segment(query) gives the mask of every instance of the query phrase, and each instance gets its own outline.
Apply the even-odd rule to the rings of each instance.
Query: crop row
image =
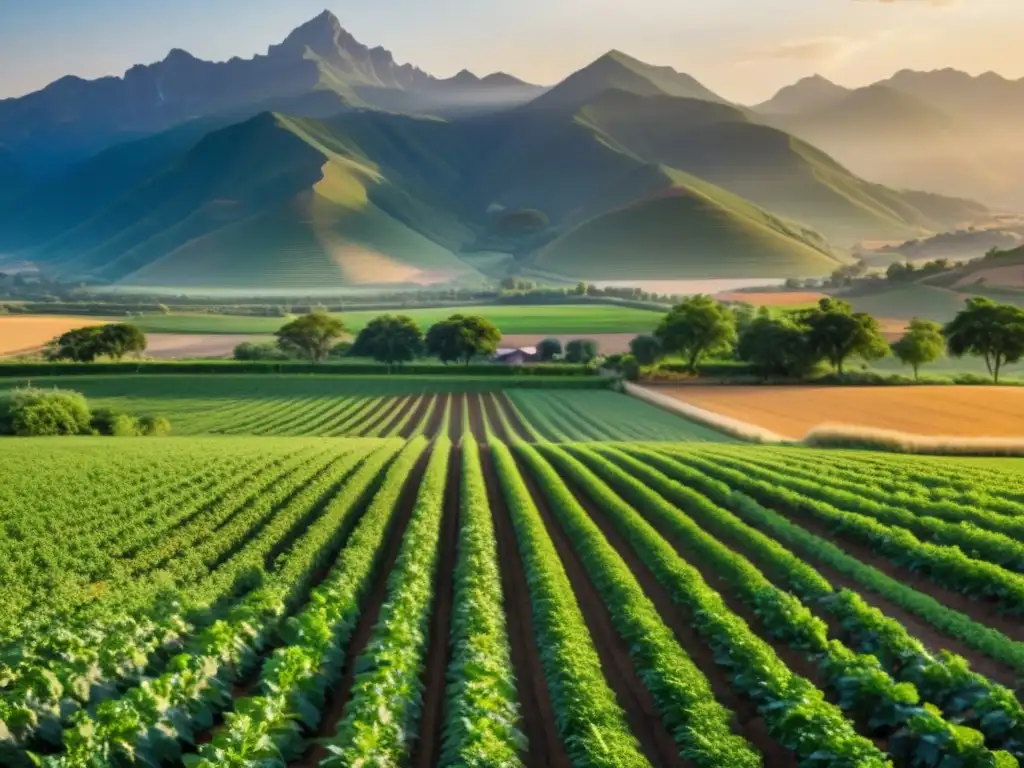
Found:
[[[678,545],[696,552],[715,574],[725,580],[757,614],[768,635],[820,660],[822,673],[842,707],[861,721],[890,734],[890,742],[911,762],[937,738],[959,755],[980,759],[984,750],[971,749],[979,739],[949,723],[967,720],[985,731],[988,744],[1019,753],[1023,710],[1010,691],[968,670],[963,659],[941,659],[932,655],[899,624],[866,605],[856,594],[846,591],[835,593],[827,580],[789,551],[708,498],[656,470],[658,458],[642,451],[629,454],[613,448],[571,450],[634,504],[660,530]],[[827,626],[795,598],[794,594],[816,611],[830,613],[841,622],[851,649],[828,637]],[[780,579],[793,594],[775,587],[743,554]],[[921,701],[939,705],[946,721],[924,708]],[[729,488],[712,486],[721,502],[731,498]]]

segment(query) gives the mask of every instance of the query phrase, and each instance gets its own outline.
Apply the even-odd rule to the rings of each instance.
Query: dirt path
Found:
[[[430,640],[422,678],[425,688],[420,727],[420,737],[415,743],[410,765],[420,768],[431,768],[439,763],[442,748],[446,708],[447,670],[450,662],[452,650],[450,639],[454,594],[454,580],[461,513],[460,505],[461,487],[462,449],[454,446],[450,454],[444,500],[444,510],[437,575],[435,581],[435,604],[431,619]]]
[[[603,673],[625,715],[631,730],[640,743],[643,752],[655,768],[681,768],[693,765],[682,759],[671,733],[664,726],[649,690],[644,686],[632,663],[627,642],[616,631],[608,610],[566,535],[551,510],[547,498],[523,461],[516,457],[517,467],[530,492],[572,585],[573,591],[600,659]]]
[[[645,594],[655,605],[662,619],[675,635],[681,647],[708,679],[716,700],[736,714],[733,724],[734,731],[745,738],[765,756],[765,766],[797,766],[795,755],[780,745],[770,736],[766,723],[759,713],[755,702],[740,695],[733,689],[728,671],[717,664],[713,650],[693,627],[690,610],[676,603],[669,593],[597,506],[588,496],[566,480],[567,486],[601,530],[607,540],[623,559],[639,582]]]
[[[366,647],[378,619],[387,594],[387,581],[397,559],[402,541],[413,511],[418,491],[425,473],[431,450],[427,449],[415,465],[404,486],[398,508],[384,541],[383,548],[373,574],[371,590],[366,597],[355,629],[346,647],[342,672],[339,682],[328,691],[320,725],[314,738],[318,740],[330,739],[334,736],[351,696],[355,677],[355,663]],[[321,743],[312,742],[303,757],[289,763],[289,768],[315,768],[328,754],[326,747]]]
[[[440,431],[444,420],[444,415],[447,401],[452,396],[444,394],[438,394],[434,396],[435,405],[428,424],[425,430],[425,436],[431,439],[435,438]]]
[[[467,394],[470,425],[471,431],[478,444],[485,444],[488,438],[483,416],[483,407],[482,395],[478,393]]]
[[[938,585],[926,576],[895,564],[883,555],[845,533],[837,533],[809,515],[787,508],[762,496],[761,503],[818,536],[840,545],[845,552],[865,564],[875,568],[901,583],[933,598],[945,606],[964,613],[976,621],[997,630],[1018,641],[1024,641],[1024,625],[1019,620],[1001,613],[994,602],[977,600]]]
[[[516,546],[515,533],[489,448],[484,444],[481,448],[481,458],[489,502],[495,526],[502,581],[502,586],[512,658],[522,719],[522,728],[528,742],[525,764],[531,768],[571,768],[571,764],[559,736],[549,690],[540,659],[540,652],[534,631],[531,600],[524,568]]]
[[[408,439],[418,427],[421,421],[424,419],[427,412],[433,399],[432,395],[424,395],[417,407],[416,412],[401,431],[400,437]]]
[[[505,392],[501,392],[496,395],[496,405],[503,410],[509,423],[519,436],[526,441],[531,441],[532,437],[526,428]]]

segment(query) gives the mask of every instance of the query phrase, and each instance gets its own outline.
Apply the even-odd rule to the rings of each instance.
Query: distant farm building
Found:
[[[492,358],[493,362],[502,363],[508,365],[521,365],[537,361],[537,349],[534,345],[529,347],[507,348],[498,348]]]

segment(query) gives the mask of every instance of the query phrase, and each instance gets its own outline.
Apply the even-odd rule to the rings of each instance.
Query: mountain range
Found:
[[[0,191],[0,258],[30,261],[57,276],[143,290],[322,293],[379,287],[474,284],[516,273],[552,280],[589,280],[800,277],[827,274],[848,259],[844,247],[862,239],[909,239],[988,217],[987,207],[963,198],[885,186],[855,173],[803,135],[815,121],[836,124],[853,92],[799,84],[769,104],[750,109],[732,104],[687,75],[612,51],[548,89],[500,73],[481,78],[467,71],[440,80],[411,65],[398,65],[387,50],[361,45],[327,12],[297,29],[263,56],[212,64],[175,50],[158,64],[132,68],[121,78],[63,79],[32,95],[0,102]],[[938,109],[920,99],[910,116],[934,124]],[[917,131],[895,120],[888,130]],[[891,89],[867,102],[891,100]]]
[[[938,192],[976,197],[991,205],[1011,209],[1024,206],[1024,146],[1019,139],[1019,127],[1024,119],[1024,80],[1010,80],[990,72],[976,77],[950,69],[929,72],[901,71],[889,79],[863,88],[848,89],[817,75],[780,90],[772,99],[751,109],[764,120],[819,146],[857,173],[896,186],[924,188]]]

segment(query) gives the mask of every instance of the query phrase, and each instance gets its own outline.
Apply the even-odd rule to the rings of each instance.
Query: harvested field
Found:
[[[275,340],[272,335],[221,334],[169,334],[155,333],[147,335],[147,345],[146,356],[157,359],[168,360],[198,358],[230,358],[236,345],[246,342],[269,342]]]
[[[683,386],[653,388],[658,392],[698,407],[753,424],[792,439],[801,439],[814,428],[827,423],[929,436],[974,437],[1024,437],[1024,389],[1011,387],[953,386],[923,387],[771,387]]]
[[[755,306],[782,307],[797,307],[811,305],[826,297],[824,293],[812,291],[772,291],[752,292],[735,291],[719,293],[714,297],[718,300],[725,302],[744,302]]]
[[[42,347],[48,342],[71,329],[104,324],[109,320],[94,317],[64,316],[0,315],[0,356],[34,351]]]

